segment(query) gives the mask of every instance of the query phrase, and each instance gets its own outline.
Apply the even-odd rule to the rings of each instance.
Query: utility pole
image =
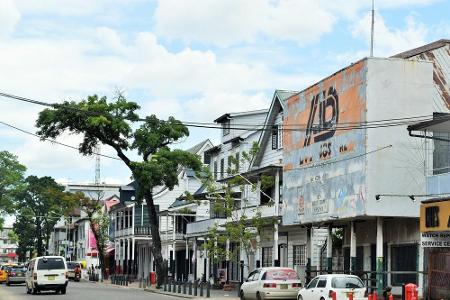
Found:
[[[370,53],[370,57],[373,57],[374,39],[374,0],[372,0],[372,4],[371,19],[371,38]]]

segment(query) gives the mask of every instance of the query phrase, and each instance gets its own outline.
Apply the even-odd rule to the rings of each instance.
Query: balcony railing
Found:
[[[216,223],[218,227],[219,226],[225,224],[226,220],[227,219],[219,218],[214,218],[212,219],[208,219],[200,221],[189,223],[187,224],[186,235],[191,236],[199,236],[208,233],[209,229],[215,226]]]
[[[270,206],[268,205],[260,205],[262,206],[247,207],[242,209],[238,209],[233,212],[233,219],[240,219],[243,214],[247,219],[250,219],[258,215],[259,213],[261,218],[273,217],[276,215],[275,212],[275,205]]]
[[[169,231],[164,231],[160,232],[161,241],[173,241],[174,239],[173,231]],[[184,240],[185,234],[181,232],[176,232],[175,235],[175,239],[176,241],[180,240]]]
[[[151,235],[151,231],[150,226],[136,226],[134,229],[134,235],[137,236],[149,236]]]

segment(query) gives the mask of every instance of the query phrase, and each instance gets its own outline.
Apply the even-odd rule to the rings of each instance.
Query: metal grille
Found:
[[[306,245],[296,245],[298,246],[293,246],[293,256],[294,266],[306,266]]]
[[[450,299],[450,298],[443,298],[450,296],[450,252],[446,252],[442,253],[430,253],[429,268],[429,275],[428,282],[429,294],[431,299]]]

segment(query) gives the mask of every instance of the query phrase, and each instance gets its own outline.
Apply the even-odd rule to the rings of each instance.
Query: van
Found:
[[[26,288],[27,294],[35,294],[45,290],[53,290],[57,293],[66,294],[66,290],[68,283],[68,275],[67,264],[63,256],[44,256],[42,257],[37,257],[30,260],[26,274]]]

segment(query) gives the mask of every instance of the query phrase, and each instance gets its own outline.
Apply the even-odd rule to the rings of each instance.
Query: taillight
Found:
[[[336,296],[336,292],[332,290],[329,290],[329,294],[328,297],[331,298],[335,298]]]
[[[264,283],[263,286],[265,288],[276,288],[277,284],[276,286],[276,283]]]
[[[37,280],[37,273],[33,273],[33,276],[34,280]]]
[[[300,286],[300,284],[298,283],[293,283],[292,286],[294,288],[299,288]]]

